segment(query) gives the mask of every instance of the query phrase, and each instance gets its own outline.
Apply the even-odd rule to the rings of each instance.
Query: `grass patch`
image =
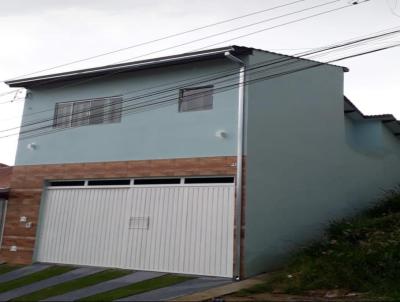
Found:
[[[3,264],[1,265],[0,266],[0,275],[3,274],[10,272],[19,268],[23,267],[23,265],[15,265]]]
[[[74,267],[68,266],[53,266],[43,270],[17,279],[4,282],[0,283],[0,292],[5,292],[17,288],[36,282],[52,277],[58,275],[65,273],[74,269]]]
[[[127,275],[133,272],[128,270],[122,270],[110,269],[92,275],[73,280],[46,288],[24,296],[15,299],[14,301],[38,301],[43,300],[47,298],[59,295],[93,285],[106,281]]]
[[[179,283],[187,280],[192,279],[192,277],[175,275],[167,275],[147,280],[133,284],[110,291],[91,296],[78,301],[111,301],[122,298],[149,291]]]
[[[332,223],[328,229],[324,238],[318,242],[314,242],[309,246],[294,254],[284,269],[271,275],[265,282],[249,289],[240,291],[238,295],[246,295],[265,292],[279,292],[291,294],[303,294],[322,289],[326,290],[341,289],[356,292],[361,292],[373,297],[383,297],[400,300],[400,193],[393,192],[372,208],[352,218]]]

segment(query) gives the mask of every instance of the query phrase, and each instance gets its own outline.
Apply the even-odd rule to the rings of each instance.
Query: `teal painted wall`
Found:
[[[245,145],[246,163],[246,194],[244,255],[246,275],[253,275],[279,266],[292,250],[308,240],[318,238],[327,222],[350,214],[364,207],[381,194],[382,189],[391,188],[400,181],[400,143],[381,122],[358,122],[347,119],[343,112],[343,72],[341,68],[329,66],[320,66],[296,73],[255,82],[246,87]],[[124,116],[121,123],[80,127],[56,133],[19,141],[16,165],[65,163],[216,156],[236,156],[237,88],[214,95],[214,110],[185,113],[178,113],[178,90],[172,91],[175,99],[170,105]],[[111,96],[226,70],[238,69],[238,65],[223,59],[209,62],[193,63],[179,66],[154,69],[87,82],[77,86],[32,89],[32,99],[26,100],[23,122],[53,117],[53,110],[56,102]],[[246,62],[251,65],[267,61],[271,64],[267,71],[249,70],[246,78],[252,80],[310,66],[308,61],[295,61],[276,55],[256,52],[254,56],[247,57]],[[217,130],[224,130],[229,134],[225,140],[214,137]],[[236,75],[231,81],[218,84],[210,82],[218,87],[238,81]],[[39,147],[33,151],[27,149],[27,144],[34,142]],[[27,114],[49,110],[32,116]]]
[[[367,154],[379,154],[384,153],[385,149],[384,146],[382,129],[383,125],[381,121],[367,120],[358,120],[354,121],[349,118],[345,118],[346,141],[351,147],[359,152]]]
[[[351,214],[365,207],[381,195],[383,189],[390,189],[400,181],[400,143],[381,122],[357,123],[346,119],[343,112],[343,72],[340,68],[329,66],[321,66],[254,84],[248,87],[246,208],[245,217],[245,267],[246,275],[253,275],[278,267],[295,248],[310,240],[317,239],[328,222]],[[312,63],[304,61],[270,70],[263,75],[300,68]],[[249,59],[252,64],[258,61],[274,57],[258,53]]]
[[[214,106],[212,110],[178,113],[178,89],[171,92],[126,103],[130,105],[136,102],[140,102],[168,96],[172,101],[165,105],[124,116],[121,123],[84,126],[33,138],[19,140],[16,158],[16,165],[92,162],[151,159],[217,156],[230,156],[236,154],[237,102],[237,88],[214,94]],[[165,87],[159,87],[168,83],[168,87],[183,84],[177,82],[190,79],[184,83],[198,82],[200,76],[214,74],[222,71],[238,69],[237,65],[226,59],[219,59],[210,61],[139,71],[128,74],[101,78],[94,81],[81,80],[79,86],[73,83],[63,84],[59,87],[31,88],[32,98],[26,100],[23,119],[23,123],[36,120],[53,118],[55,104],[59,102],[118,95],[131,91],[143,91],[124,95],[124,99],[150,92],[148,88],[159,86],[151,91],[157,91]],[[216,88],[236,83],[238,79],[236,75],[226,82],[217,84],[222,79],[200,84],[214,84]],[[216,138],[215,133],[219,130],[224,130],[229,134],[226,139]],[[37,150],[28,150],[27,145],[34,142],[37,146]],[[43,111],[45,112],[33,115],[28,114]],[[52,122],[48,122],[41,125],[49,126]]]

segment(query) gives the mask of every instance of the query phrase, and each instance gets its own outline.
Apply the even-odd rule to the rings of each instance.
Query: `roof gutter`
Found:
[[[240,65],[239,74],[238,99],[238,113],[237,136],[237,154],[236,169],[235,211],[235,222],[236,228],[234,246],[235,264],[236,262],[235,268],[234,277],[237,282],[241,279],[241,236],[243,231],[242,228],[242,196],[243,174],[244,127],[245,91],[245,77],[246,65],[244,61],[234,56],[228,51],[225,54],[226,58]]]
[[[231,46],[229,47],[222,48],[206,51],[202,51],[178,55],[167,56],[165,57],[145,60],[128,63],[118,64],[81,70],[34,77],[30,78],[7,80],[5,83],[11,87],[25,87],[36,82],[47,81],[51,81],[51,82],[83,77],[87,77],[94,76],[98,74],[114,73],[138,69],[141,69],[159,66],[166,64],[171,64],[194,60],[201,60],[207,57],[216,57],[220,56],[223,57],[226,52],[244,51],[240,47]]]

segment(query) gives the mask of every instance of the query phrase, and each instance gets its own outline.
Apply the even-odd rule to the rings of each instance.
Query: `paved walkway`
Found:
[[[23,267],[4,274],[0,275],[0,282],[5,282],[20,278],[33,273],[41,271],[53,265],[48,264],[41,264],[37,263],[32,265]]]
[[[163,301],[172,299],[180,296],[192,294],[196,292],[206,290],[211,288],[228,284],[232,282],[230,279],[222,278],[204,277],[200,277],[195,279],[190,280],[170,286],[162,288],[136,295],[124,298],[116,301]]]
[[[49,287],[69,281],[94,274],[105,270],[105,268],[91,267],[83,267],[68,272],[63,274],[39,281],[34,283],[5,292],[0,294],[0,301],[6,301],[29,294],[45,288]]]
[[[192,302],[204,301],[208,301],[218,297],[221,297],[238,291],[242,289],[248,288],[264,282],[268,278],[270,274],[266,273],[254,277],[237,282],[233,282],[231,283],[195,293],[175,298],[173,301]]]
[[[153,272],[141,272],[135,272],[131,274],[118,278],[103,282],[90,287],[84,288],[61,295],[49,298],[43,301],[73,301],[81,299],[87,297],[112,290],[132,284],[165,275],[165,273]]]

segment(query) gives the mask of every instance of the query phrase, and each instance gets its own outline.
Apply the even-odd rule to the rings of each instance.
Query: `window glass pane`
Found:
[[[151,178],[147,179],[135,179],[134,182],[135,185],[155,185],[174,184],[180,184],[180,178]]]
[[[118,97],[114,98],[110,98],[109,101],[108,111],[107,118],[107,122],[112,123],[120,122],[121,121],[122,109],[122,99],[121,97]]]
[[[88,185],[91,186],[106,186],[111,185],[130,185],[130,179],[115,179],[113,180],[92,180],[88,181]]]
[[[71,119],[72,103],[57,103],[56,105],[54,118],[53,127],[58,128],[63,128],[70,127],[71,125]]]
[[[72,127],[80,126],[89,124],[90,111],[90,107],[91,101],[78,101],[80,102],[75,102],[73,103],[72,122]]]
[[[59,187],[66,186],[84,186],[84,181],[70,181],[66,180],[68,181],[52,181],[48,184],[51,186],[55,186]]]
[[[55,128],[77,127],[92,124],[116,123],[121,121],[122,97],[110,97],[112,98],[107,98],[83,101],[68,102],[62,103],[57,103],[55,108],[53,124],[54,129]]]
[[[212,109],[213,105],[213,87],[200,87],[198,88],[182,89],[180,93],[179,111],[182,112],[190,111],[207,110]]]
[[[106,99],[103,99],[99,100],[95,100],[91,102],[90,115],[90,124],[100,124],[104,123],[105,117],[105,110],[106,112],[109,110]]]
[[[195,184],[214,183],[234,183],[234,177],[197,177],[193,178],[186,178],[185,180],[185,184]]]

